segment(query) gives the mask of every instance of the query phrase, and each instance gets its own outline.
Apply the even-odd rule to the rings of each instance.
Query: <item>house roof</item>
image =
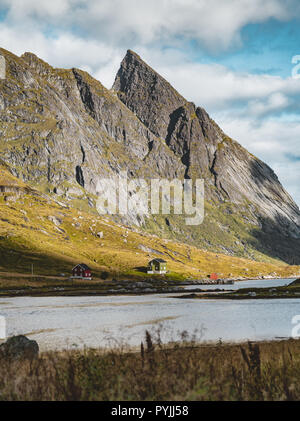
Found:
[[[160,258],[157,258],[150,261],[150,263],[151,263],[155,261],[155,262],[164,263],[168,263],[166,261]]]
[[[73,270],[79,266],[83,268],[85,270],[92,270],[85,264],[82,263],[77,265],[73,268]]]

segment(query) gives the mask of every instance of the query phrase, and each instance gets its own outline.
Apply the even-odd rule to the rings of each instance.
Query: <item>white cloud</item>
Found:
[[[186,98],[205,108],[227,133],[271,166],[278,174],[280,179],[300,205],[300,193],[299,182],[300,162],[295,159],[299,152],[300,123],[298,98],[300,93],[300,81],[271,75],[259,75],[235,72],[218,64],[201,64],[192,62],[187,52],[179,48],[183,40],[196,40],[210,49],[223,50],[241,42],[240,33],[243,26],[249,23],[262,22],[272,17],[282,21],[299,13],[299,2],[291,0],[209,0],[160,0],[159,4],[143,0],[53,0],[49,1],[23,0],[0,0],[0,4],[9,8],[7,19],[0,24],[0,38],[1,46],[19,55],[30,50],[55,67],[79,67],[88,71],[107,87],[111,87],[120,62],[128,47],[134,50],[162,75]],[[284,114],[290,115],[292,109],[295,115],[294,121],[285,120]],[[168,44],[168,49],[160,48],[165,40]]]
[[[21,35],[17,27],[10,27],[6,24],[0,23],[0,33],[1,47],[20,55],[27,51],[33,52],[53,66],[60,67],[80,67],[94,74],[99,68],[106,67],[109,63],[114,62],[116,67],[125,51],[108,46],[106,43],[93,40],[84,39],[70,33],[63,33],[54,38],[48,38],[41,32],[33,28],[27,28],[26,37]]]
[[[249,23],[263,22],[271,18],[284,20],[294,16],[300,10],[296,0],[209,0],[162,0],[158,1],[138,0],[54,0],[48,1],[26,0],[0,0],[0,4],[6,5],[9,9],[8,19],[23,24],[33,19],[38,25],[50,23],[65,29],[76,26],[95,38],[108,40],[111,42],[127,44],[128,42],[145,44],[165,40],[171,43],[181,37],[191,39],[195,39],[210,48],[219,50],[228,48],[231,44],[240,42],[239,34],[242,27]]]
[[[248,112],[258,115],[271,111],[285,108],[289,103],[288,96],[292,97],[300,93],[300,81],[290,78],[285,79],[278,76],[249,74],[234,72],[223,66],[216,64],[210,64],[188,63],[183,58],[179,63],[174,63],[170,66],[165,62],[163,57],[155,63],[156,67],[174,86],[188,98],[197,104],[200,104],[209,109],[223,109],[230,104],[241,102],[249,101],[251,106]]]
[[[26,0],[0,0],[0,6],[2,5],[8,8],[8,17],[15,19],[21,19],[25,20],[30,16],[49,18],[62,16],[69,11],[72,5],[72,1],[68,0],[54,0],[48,1]]]
[[[270,94],[265,101],[259,100],[256,99],[249,102],[249,110],[250,114],[259,116],[264,115],[268,113],[284,109],[288,106],[290,102],[287,96],[280,92],[277,92]]]

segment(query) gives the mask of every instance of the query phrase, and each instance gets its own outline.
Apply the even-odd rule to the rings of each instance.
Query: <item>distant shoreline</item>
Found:
[[[224,289],[224,285],[228,286],[231,284],[207,284],[185,283],[177,282],[173,285],[171,280],[169,285],[164,286],[153,284],[152,288],[148,288],[149,285],[136,289],[132,289],[129,282],[119,281],[116,286],[121,286],[120,290],[116,289],[114,291],[115,286],[108,284],[89,285],[85,286],[81,284],[77,286],[71,284],[35,287],[27,286],[7,288],[0,289],[0,298],[31,297],[59,297],[102,296],[107,296],[128,295],[136,296],[141,295],[178,294],[186,294],[207,293],[210,295],[218,295],[218,293],[226,292],[228,294],[234,290]],[[253,281],[284,280],[296,280],[298,277],[292,277],[256,278],[239,279],[234,281],[235,282]],[[205,287],[210,285],[220,286],[213,290],[209,289],[205,289]],[[183,286],[189,286],[199,286],[199,288],[189,289],[183,289]],[[139,282],[145,282],[147,285],[147,280]]]

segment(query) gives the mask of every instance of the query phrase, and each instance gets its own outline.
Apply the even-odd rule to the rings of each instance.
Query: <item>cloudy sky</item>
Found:
[[[0,0],[0,46],[19,55],[29,50],[56,67],[78,67],[88,71],[110,89],[120,63],[128,48],[132,49],[173,84],[176,89],[188,99],[205,108],[227,134],[237,140],[251,152],[269,164],[279,176],[282,183],[300,206],[300,75],[297,79],[297,65],[300,61],[300,0],[84,0]]]

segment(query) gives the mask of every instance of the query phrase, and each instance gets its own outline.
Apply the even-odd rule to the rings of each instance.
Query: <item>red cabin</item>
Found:
[[[83,264],[79,264],[73,268],[72,271],[72,278],[79,279],[91,280],[92,279],[92,275],[91,270],[87,265]]]
[[[217,281],[219,279],[218,274],[214,273],[213,273],[209,275],[209,278],[212,280]]]

